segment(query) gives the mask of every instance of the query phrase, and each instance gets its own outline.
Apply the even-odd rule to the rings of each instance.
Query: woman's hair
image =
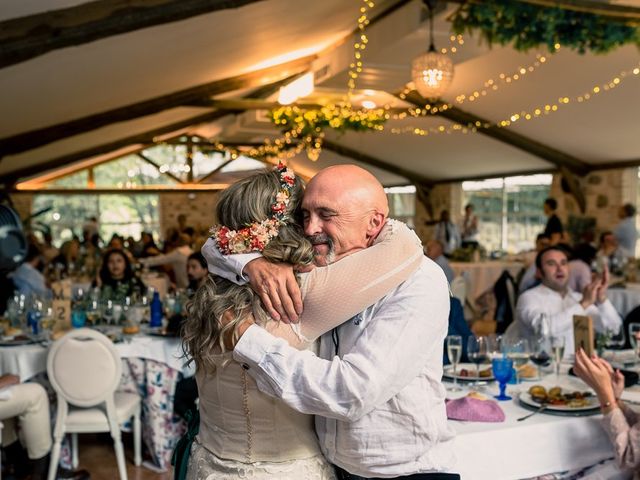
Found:
[[[188,261],[192,260],[196,261],[200,264],[203,269],[208,269],[208,265],[206,260],[200,251],[192,253],[188,258]]]
[[[187,306],[188,317],[182,327],[183,350],[196,364],[197,368],[213,372],[215,368],[211,355],[225,351],[224,340],[225,336],[232,334],[235,340],[238,327],[248,315],[252,315],[257,324],[265,324],[270,318],[263,308],[258,295],[247,285],[237,285],[220,277],[209,274],[203,285],[198,290]],[[221,193],[216,209],[217,222],[233,230],[238,230],[252,223],[262,221],[272,217],[271,205],[275,203],[277,194],[281,190],[280,175],[279,171],[267,171],[252,176],[235,183]],[[271,240],[262,252],[264,258],[272,262],[283,262],[295,265],[310,265],[313,260],[313,251],[310,243],[304,236],[302,228],[296,221],[300,215],[299,208],[304,189],[303,182],[296,177],[287,208],[287,220],[280,225],[277,236]],[[232,312],[234,319],[225,326],[221,325],[223,314],[228,311]]]
[[[126,281],[130,280],[134,275],[129,259],[125,253],[125,252],[119,249],[110,249],[104,254],[99,274],[102,285],[109,285],[113,286],[116,284],[116,280],[112,278],[111,274],[108,267],[108,263],[111,256],[116,255],[120,255],[124,260],[125,264],[125,268],[123,280]]]

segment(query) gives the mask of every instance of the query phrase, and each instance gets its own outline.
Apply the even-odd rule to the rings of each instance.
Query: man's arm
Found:
[[[308,351],[299,351],[256,326],[249,327],[234,349],[234,359],[248,366],[248,371],[255,379],[260,390],[281,399],[291,407],[301,412],[346,420],[358,419],[394,396],[417,376],[437,351],[442,358],[442,347],[447,328],[449,301],[447,284],[442,270],[432,263],[422,273],[411,279],[388,297],[370,320],[362,325],[361,337],[354,347],[341,358],[336,356],[330,360],[320,359]]]
[[[528,290],[521,295],[517,304],[517,317],[523,324],[528,326],[531,330],[535,331],[541,328],[541,322],[544,315],[548,320],[549,334],[554,336],[563,334],[568,331],[573,330],[573,315],[586,315],[587,313],[584,306],[579,302],[559,312],[549,314],[544,311],[541,304],[541,299],[535,290]]]

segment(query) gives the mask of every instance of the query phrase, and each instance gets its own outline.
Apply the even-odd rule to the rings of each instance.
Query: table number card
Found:
[[[71,304],[70,300],[54,299],[52,302],[52,306],[54,318],[53,329],[55,331],[63,330],[67,330],[71,328]]]
[[[72,287],[72,283],[70,279],[65,279],[63,280],[56,281],[51,284],[51,288],[53,293],[53,299],[71,299]]]
[[[594,352],[594,344],[595,346],[594,337],[593,320],[588,316],[580,316],[576,315],[573,317],[574,335],[575,348],[576,352],[581,347],[587,355],[591,356]]]

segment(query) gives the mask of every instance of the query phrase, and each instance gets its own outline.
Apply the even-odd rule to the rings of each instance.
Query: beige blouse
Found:
[[[638,414],[632,410],[622,402],[619,402],[619,408],[614,409],[603,417],[603,425],[612,443],[618,465],[623,469],[631,469],[634,473],[634,480],[640,480],[640,426]]]

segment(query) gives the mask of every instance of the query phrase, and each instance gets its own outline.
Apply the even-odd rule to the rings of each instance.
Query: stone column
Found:
[[[433,208],[434,218],[430,218],[424,205],[416,199],[416,208],[415,229],[417,234],[424,244],[433,237],[434,225],[427,225],[426,222],[438,221],[440,214],[444,209],[449,210],[452,222],[458,225],[462,217],[462,185],[459,181],[455,183],[450,183],[438,184],[431,190],[430,197]]]

